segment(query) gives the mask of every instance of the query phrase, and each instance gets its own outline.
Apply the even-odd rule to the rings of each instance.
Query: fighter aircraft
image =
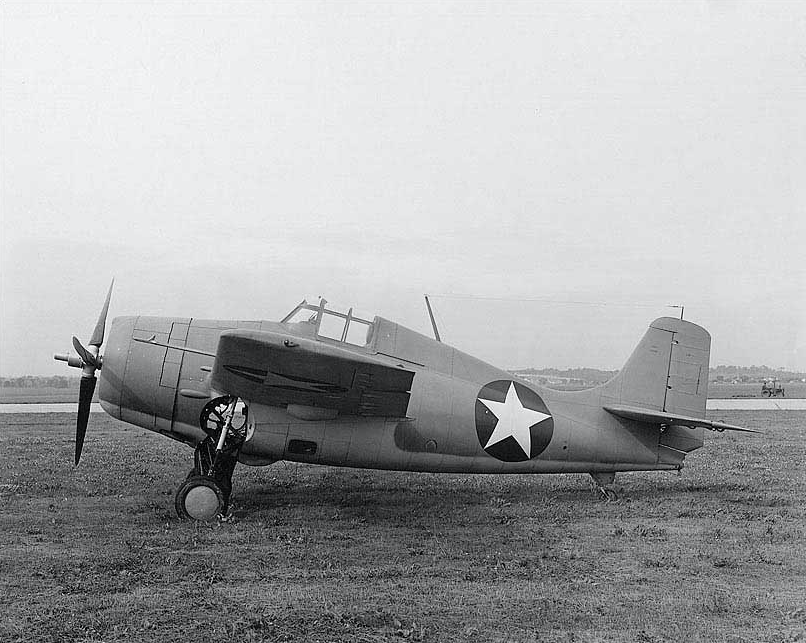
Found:
[[[82,369],[76,430],[75,465],[80,459],[98,370],[101,407],[114,418],[154,431],[195,448],[193,468],[176,493],[175,508],[182,519],[209,520],[227,511],[236,463],[260,467],[282,460],[337,466],[428,472],[507,473],[590,473],[604,498],[616,499],[612,486],[616,472],[682,469],[686,454],[702,446],[704,430],[747,430],[705,418],[710,342],[708,331],[693,323],[668,316],[654,320],[622,370],[606,384],[582,391],[559,391],[538,387],[441,342],[434,323],[435,340],[378,316],[370,320],[329,308],[324,298],[314,305],[304,300],[280,321],[234,321],[171,317],[127,316],[114,318],[103,355],[101,351],[112,290],[111,285],[96,326],[86,347],[74,336],[75,355],[56,354],[55,358]]]

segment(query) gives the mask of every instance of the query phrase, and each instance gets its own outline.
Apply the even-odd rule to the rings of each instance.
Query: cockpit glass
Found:
[[[346,321],[345,319],[332,315],[325,311],[318,332],[319,336],[341,341]]]
[[[345,340],[347,343],[359,346],[365,346],[370,342],[372,335],[373,324],[362,320],[353,319],[349,326]]]
[[[298,307],[298,309],[291,315],[284,320],[284,322],[291,323],[308,323],[315,324],[317,319],[318,309],[316,308],[311,309]]]
[[[347,343],[357,346],[364,346],[369,343],[372,336],[373,323],[365,319],[353,315],[353,310],[349,309],[346,313],[326,307],[324,300],[319,306],[303,302],[282,321],[286,323],[307,323],[316,328],[317,336]]]

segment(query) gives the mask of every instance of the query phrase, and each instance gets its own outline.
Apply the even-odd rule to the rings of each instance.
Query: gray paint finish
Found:
[[[710,335],[696,324],[667,317],[654,320],[620,373],[604,385],[586,391],[564,392],[533,386],[491,365],[388,320],[375,317],[367,345],[357,346],[317,336],[314,324],[143,317],[124,317],[113,320],[102,369],[100,395],[105,409],[118,418],[193,444],[203,436],[197,418],[207,399],[223,394],[240,396],[248,406],[254,436],[244,444],[242,462],[261,463],[284,459],[333,465],[401,470],[504,473],[638,470],[679,468],[686,453],[702,445],[702,429],[665,426],[612,415],[602,407],[618,404],[704,417]],[[479,437],[477,411],[481,390],[491,382],[516,382],[541,398],[554,425],[546,448],[532,457],[505,459]],[[337,409],[335,418],[305,421],[299,411],[309,407],[314,418],[317,407]],[[316,442],[315,454],[289,453],[288,444],[291,439]],[[374,387],[373,407],[360,406],[361,393]],[[383,401],[404,393],[408,399],[403,406]],[[288,376],[302,393],[288,394]],[[154,346],[135,339],[163,342],[171,347]],[[285,406],[293,403],[299,406],[293,416]],[[410,373],[408,381],[388,377]],[[516,449],[513,435],[504,446]]]

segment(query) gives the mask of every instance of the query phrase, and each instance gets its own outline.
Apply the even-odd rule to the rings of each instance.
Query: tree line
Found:
[[[58,375],[50,376],[33,376],[28,375],[16,377],[0,377],[0,387],[5,388],[56,388],[63,389],[77,387],[79,384],[80,377],[75,376],[71,377]]]

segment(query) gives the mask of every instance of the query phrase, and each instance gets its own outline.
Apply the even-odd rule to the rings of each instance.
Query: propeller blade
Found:
[[[106,319],[111,298],[112,291],[114,284],[114,277],[111,282],[105,302],[88,345],[100,347],[103,343]]]
[[[78,465],[82,451],[87,427],[89,418],[91,403],[96,383],[96,379],[93,375],[92,377],[82,377],[80,381],[79,402],[76,429],[75,458],[75,465]]]
[[[77,337],[73,336],[72,341],[74,348],[85,365],[95,368],[100,368],[100,363],[96,356],[89,352],[81,343]]]

